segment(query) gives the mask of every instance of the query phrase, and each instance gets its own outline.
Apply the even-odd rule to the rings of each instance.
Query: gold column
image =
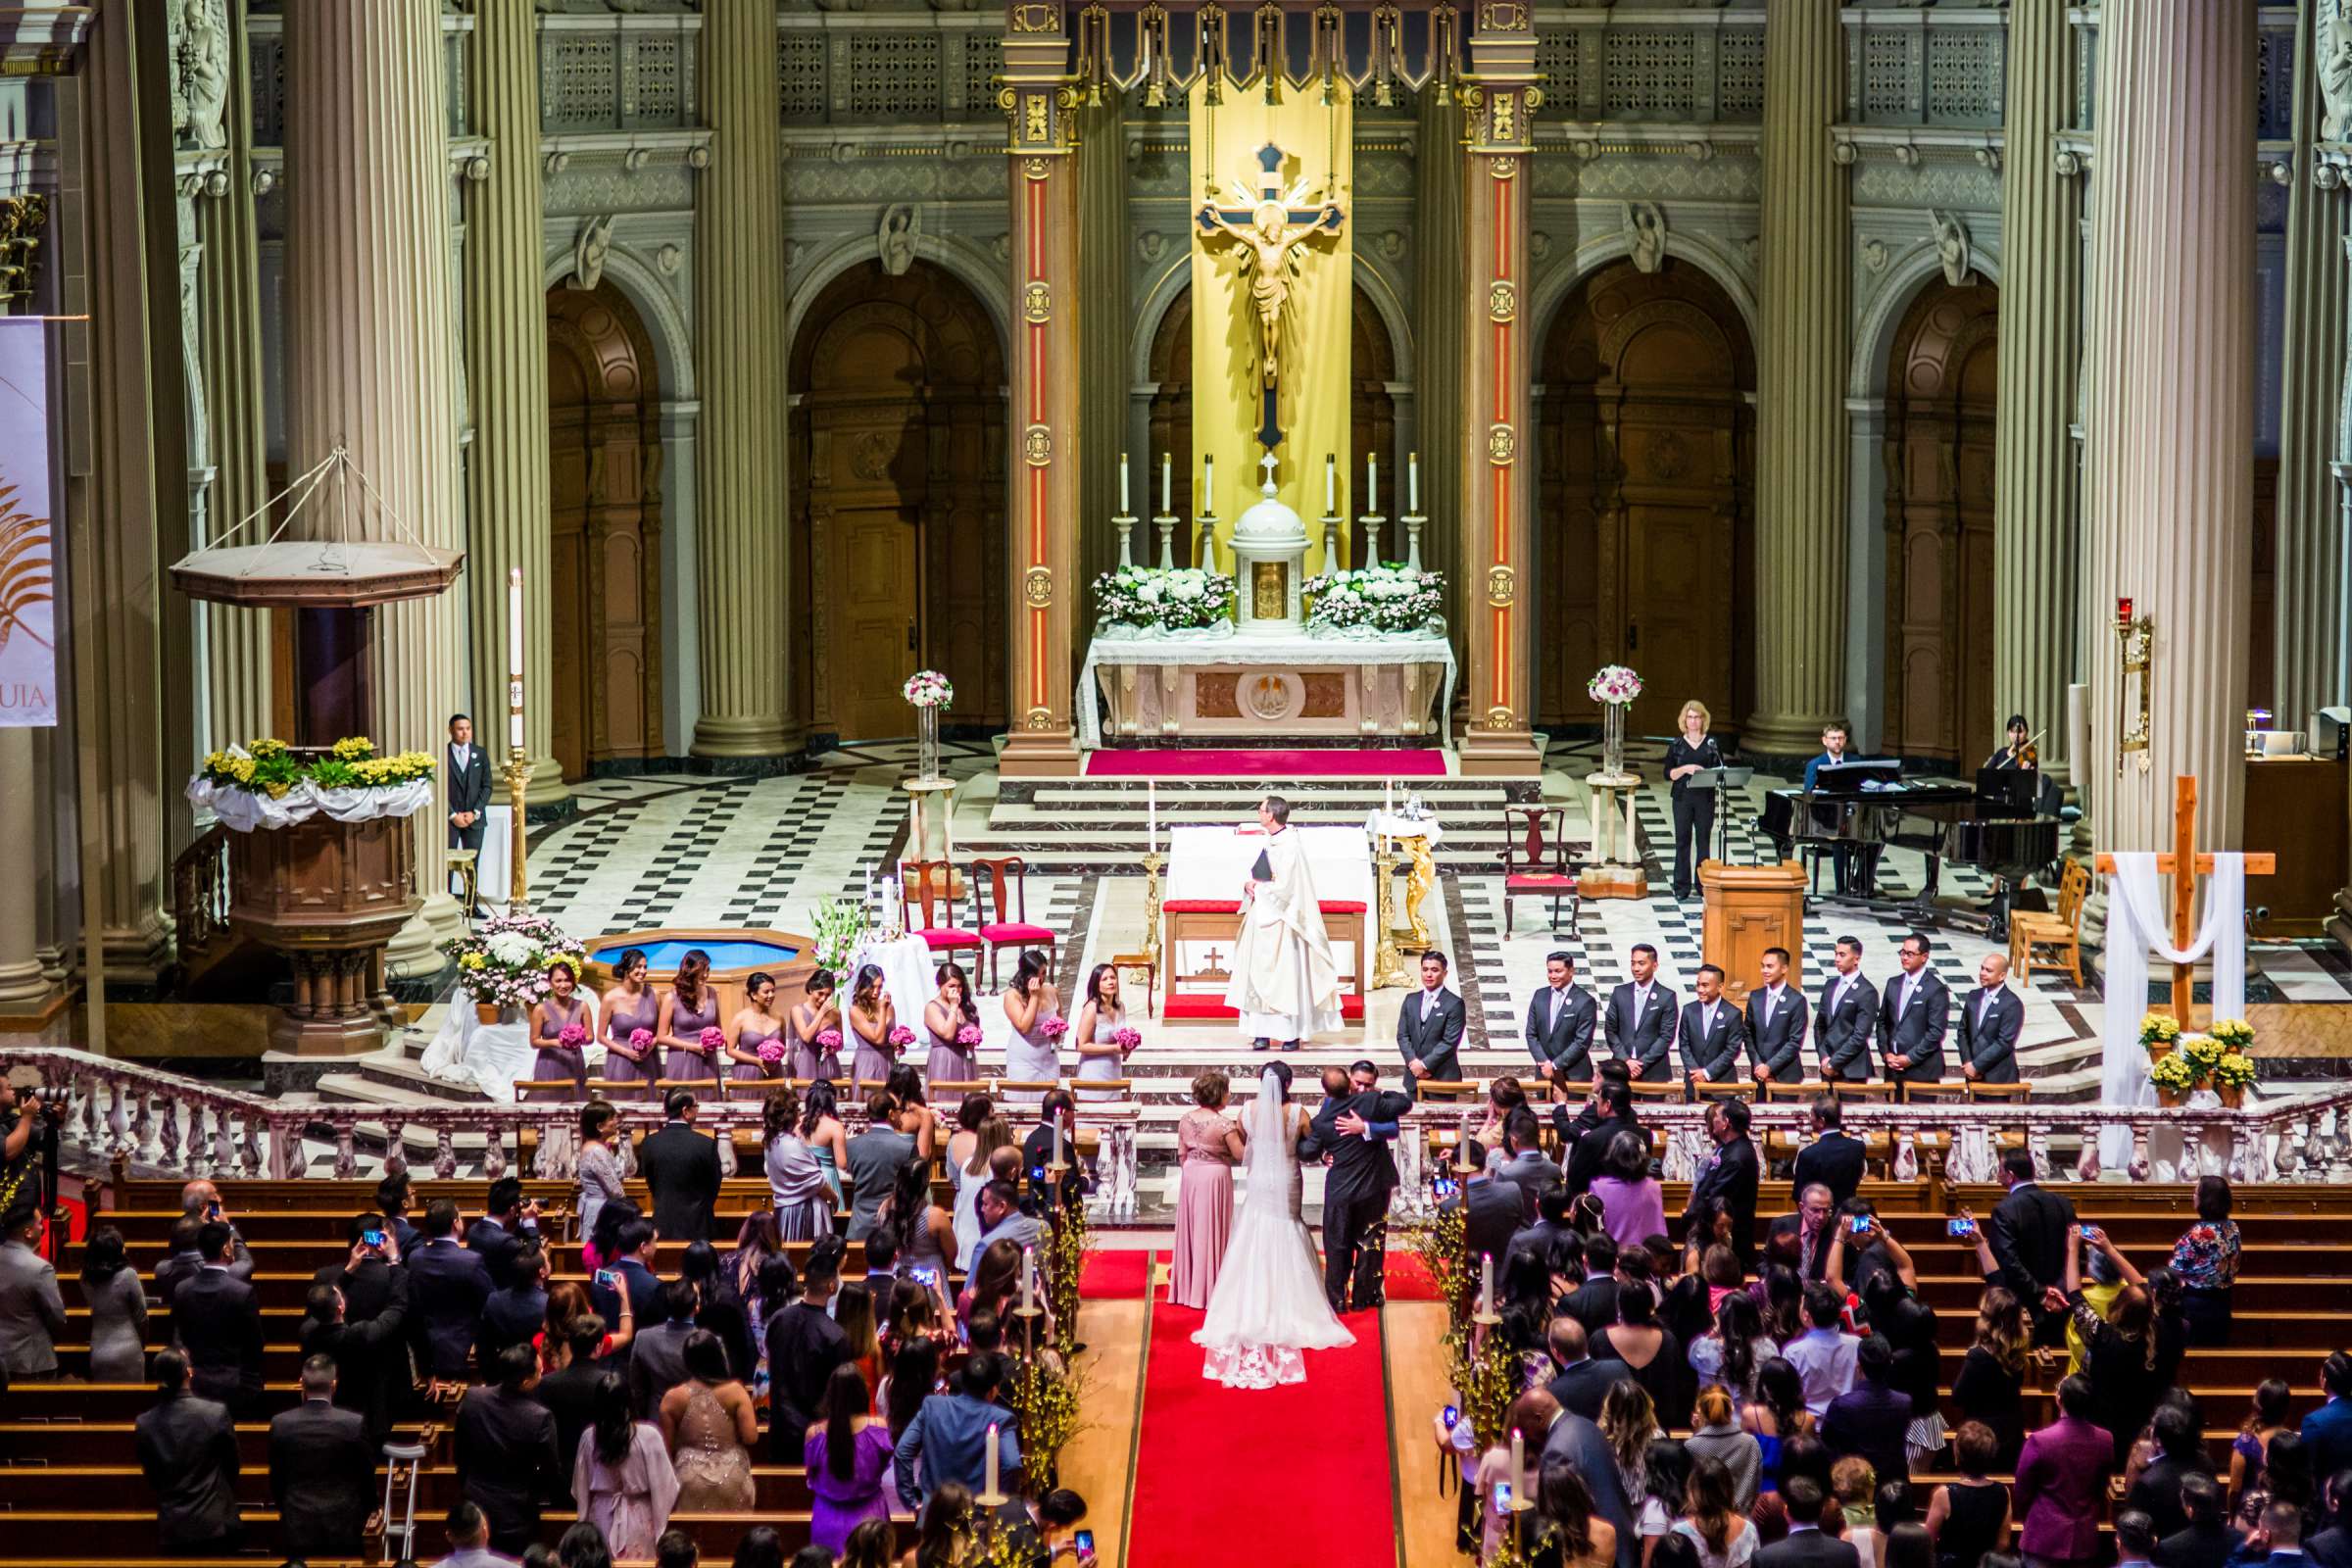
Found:
[[[1473,86],[1465,93],[1468,138],[1462,192],[1464,359],[1461,426],[1460,538],[1468,664],[1465,689],[1471,717],[1457,750],[1464,774],[1534,776],[1542,765],[1529,725],[1531,691],[1529,578],[1535,433],[1531,417],[1529,322],[1525,319],[1533,117],[1543,98],[1535,82],[1536,36],[1527,7],[1490,7],[1469,46]]]
[[[1842,36],[1838,0],[1781,0],[1767,9],[1761,206],[1761,337],[1758,357],[1756,565],[1763,596],[1756,618],[1755,708],[1740,738],[1744,750],[1797,757],[1817,752],[1820,726],[1843,711],[1848,523],[1847,423],[1842,401],[1848,361],[1847,175],[1833,160],[1831,130],[1841,110]]]
[[[508,571],[524,568],[526,680],[534,694],[552,692],[549,599],[551,498],[546,306],[543,287],[536,14],[529,6],[492,4],[477,8],[473,49],[473,125],[492,143],[483,179],[471,184],[466,252],[467,381],[475,427],[470,460],[466,580],[472,628],[469,689],[478,737],[505,737]],[[552,710],[543,697],[524,712],[529,803],[545,807],[567,801],[570,795],[552,753]]]
[[[2196,0],[2135,0],[2104,10],[2093,159],[2093,242],[2088,322],[2090,402],[2085,414],[2084,648],[2090,687],[2090,811],[2103,849],[2159,850],[2171,844],[2173,779],[2183,772],[2199,778],[2199,843],[2226,850],[2240,843],[2243,783],[2242,719],[2248,665],[2253,422],[2254,9]],[[2117,761],[2122,680],[2113,624],[2119,595],[2154,620],[2150,748]]]
[[[427,546],[461,548],[450,191],[440,17],[436,6],[367,0],[363,3],[292,6],[286,17],[286,71],[300,88],[288,97],[289,218],[286,267],[288,470],[300,474],[342,444],[393,512]],[[446,594],[376,611],[377,739],[384,748],[444,752],[446,716],[462,705],[458,601]],[[416,886],[425,906],[387,951],[395,974],[434,972],[443,962],[431,944],[457,930],[458,907],[447,892],[445,812],[437,805],[412,819],[417,834]]]
[[[777,760],[802,751],[805,735],[791,695],[797,679],[788,648],[806,645],[807,634],[780,637],[769,607],[791,603],[786,433],[782,184],[775,10],[761,0],[718,0],[705,9],[702,44],[704,110],[712,127],[711,162],[696,183],[695,345],[702,408],[696,440],[701,708],[691,748],[695,757]]]
[[[1069,776],[1080,769],[1071,725],[1072,623],[1077,593],[1075,527],[1079,496],[1080,352],[1077,245],[1077,175],[1065,118],[1071,110],[1062,7],[1014,1],[1007,8],[1003,105],[1008,116],[1011,279],[1016,312],[1012,360],[1008,515],[1012,531],[1010,599],[1014,627],[1009,703],[1012,728],[999,761],[1004,776]]]

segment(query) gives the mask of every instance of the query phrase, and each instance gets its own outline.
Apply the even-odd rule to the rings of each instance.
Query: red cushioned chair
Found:
[[[1042,946],[1050,948],[1057,942],[1058,934],[1046,927],[1027,921],[1025,907],[1025,861],[1021,857],[978,858],[971,861],[971,887],[978,939],[986,952],[990,988],[999,989],[999,951],[1005,946],[1024,948]]]
[[[1514,901],[1522,896],[1544,899],[1550,902],[1552,930],[1559,929],[1559,903],[1564,897],[1569,903],[1568,930],[1574,931],[1581,903],[1579,889],[1566,833],[1566,808],[1506,806],[1503,849],[1499,852],[1504,873],[1505,938],[1512,934]]]
[[[946,860],[907,860],[901,863],[902,892],[909,934],[923,939],[935,954],[980,949],[982,940],[976,932],[952,925],[955,907],[953,867]]]

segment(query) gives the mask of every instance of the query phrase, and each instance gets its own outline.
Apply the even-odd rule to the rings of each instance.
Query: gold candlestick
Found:
[[[1400,961],[1394,926],[1395,891],[1394,880],[1397,859],[1392,840],[1386,834],[1378,837],[1378,852],[1375,857],[1378,897],[1377,930],[1372,986],[1375,990],[1401,987],[1407,984],[1407,976]]]
[[[1162,900],[1160,873],[1165,861],[1164,856],[1154,850],[1141,858],[1147,880],[1146,937],[1145,950],[1156,970],[1160,955],[1160,916]]]

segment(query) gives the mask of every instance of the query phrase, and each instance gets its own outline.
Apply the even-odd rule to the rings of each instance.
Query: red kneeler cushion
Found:
[[[1338,914],[1351,914],[1360,915],[1366,911],[1368,906],[1362,901],[1334,900],[1319,901],[1319,911],[1326,916]]]
[[[950,949],[981,946],[981,939],[975,933],[956,928],[928,928],[917,930],[913,934],[921,938],[933,949]]]
[[[1573,890],[1578,882],[1573,875],[1553,873],[1536,873],[1532,874],[1517,874],[1506,877],[1506,890]]]
[[[1164,913],[1212,913],[1239,914],[1239,900],[1219,900],[1186,899],[1164,901],[1161,906]]]
[[[1042,925],[1017,923],[984,924],[979,931],[980,938],[988,944],[1044,943],[1057,940],[1057,934]]]

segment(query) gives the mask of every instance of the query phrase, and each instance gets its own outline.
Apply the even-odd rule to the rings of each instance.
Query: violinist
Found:
[[[2038,770],[2038,751],[2034,739],[2030,739],[2031,727],[2025,714],[2011,714],[2006,727],[2006,744],[1991,755],[1984,766],[1989,769],[2012,768],[2026,770]]]

